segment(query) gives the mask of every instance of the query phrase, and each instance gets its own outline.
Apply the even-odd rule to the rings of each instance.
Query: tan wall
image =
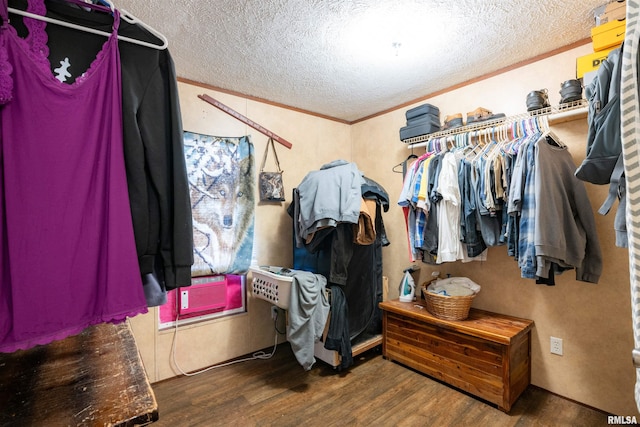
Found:
[[[630,355],[633,344],[630,309],[628,259],[627,251],[615,247],[613,237],[613,214],[604,217],[595,213],[606,268],[598,285],[576,282],[571,271],[560,276],[554,288],[521,279],[516,262],[506,255],[505,247],[490,248],[487,262],[470,264],[450,263],[437,267],[440,272],[469,277],[482,286],[482,291],[473,303],[475,307],[532,319],[535,323],[532,348],[532,383],[563,396],[618,415],[629,415],[638,413],[632,396],[635,374]],[[398,139],[398,129],[404,125],[405,108],[350,126],[182,83],[179,87],[185,130],[223,136],[252,135],[258,161],[265,147],[266,137],[197,98],[198,94],[207,93],[293,143],[293,150],[277,146],[288,192],[309,172],[338,157],[355,162],[365,174],[383,185],[391,197],[391,208],[384,218],[391,245],[383,250],[385,275],[389,277],[391,297],[396,297],[402,270],[409,264],[403,215],[396,204],[402,181],[402,175],[392,172],[393,166],[404,160],[410,152]],[[470,111],[480,106],[512,116],[526,111],[525,99],[528,91],[548,87],[552,105],[558,105],[560,83],[575,76],[575,58],[590,52],[587,45],[427,100],[440,107],[442,115]],[[268,303],[248,297],[248,313],[179,328],[177,359],[182,369],[190,371],[272,346],[274,338]],[[289,266],[292,258],[290,220],[283,205],[257,205],[255,238],[258,263]],[[172,331],[157,332],[157,311],[132,319],[132,325],[151,381],[158,381],[178,374],[171,360]],[[554,126],[553,130],[568,146],[577,164],[585,154],[586,119]],[[606,188],[588,184],[587,189],[595,212],[606,194]],[[549,339],[551,335],[564,339],[564,356],[549,354]],[[418,263],[421,267],[420,283],[428,277],[433,267]]]
[[[292,221],[286,213],[286,207],[291,200],[290,192],[310,170],[317,169],[325,163],[338,158],[351,159],[350,129],[348,125],[218,92],[201,87],[180,82],[179,91],[184,130],[212,135],[233,137],[250,135],[255,148],[256,166],[258,171],[268,138],[264,135],[197,97],[205,93],[292,143],[290,150],[276,143],[276,149],[284,175],[287,203],[257,204],[254,243],[258,263],[271,265],[292,266]],[[189,372],[263,349],[274,346],[275,333],[270,315],[270,303],[255,298],[247,297],[247,313],[179,327],[175,358],[180,369]],[[131,323],[148,375],[153,382],[179,375],[180,371],[174,362],[172,349],[175,333],[174,329],[158,331],[158,317],[157,308],[144,315],[132,318]],[[267,170],[276,170],[271,153],[267,162]]]
[[[490,248],[486,263],[448,263],[435,267],[417,262],[421,267],[419,283],[428,280],[432,271],[437,270],[444,274],[469,277],[482,286],[482,291],[474,301],[475,307],[535,320],[532,338],[532,383],[555,393],[618,415],[638,414],[632,393],[636,373],[630,359],[633,347],[627,250],[616,247],[613,232],[613,212],[607,216],[597,215],[597,209],[606,197],[607,187],[587,184],[587,190],[593,207],[604,258],[604,271],[598,285],[576,281],[572,270],[559,277],[555,287],[536,285],[534,281],[520,278],[520,271],[515,260],[507,255],[505,247]],[[512,116],[526,111],[526,95],[531,90],[548,88],[552,106],[560,102],[559,88],[562,82],[575,76],[575,58],[590,52],[590,44],[424,101],[439,106],[442,115],[471,111],[480,106]],[[392,200],[397,201],[401,187],[401,175],[392,172],[392,167],[405,159],[410,151],[398,141],[398,129],[405,124],[404,112],[412,106],[354,125],[352,131],[353,151],[359,153],[358,162],[391,193]],[[385,217],[385,223],[392,245],[383,252],[385,274],[389,277],[392,295],[396,296],[403,269],[410,265],[402,212],[396,205]],[[577,165],[584,158],[587,124],[584,118],[553,126],[553,130],[568,147]],[[550,336],[563,338],[564,356],[550,354]],[[424,152],[423,148],[415,150],[418,155]]]

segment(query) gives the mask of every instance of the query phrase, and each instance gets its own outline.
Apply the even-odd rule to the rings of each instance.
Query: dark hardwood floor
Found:
[[[182,376],[153,384],[159,410],[159,419],[154,426],[384,426],[607,426],[607,415],[532,386],[525,390],[508,415],[487,403],[382,357],[379,348],[368,351],[355,358],[355,365],[341,373],[319,360],[308,373],[297,363],[288,343],[279,345],[274,356],[267,360],[254,360],[214,369],[196,376]]]

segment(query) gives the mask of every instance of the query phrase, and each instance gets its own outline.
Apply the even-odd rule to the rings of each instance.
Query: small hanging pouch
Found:
[[[260,202],[280,202],[285,201],[284,192],[284,187],[282,177],[283,172],[280,167],[279,162],[275,148],[273,139],[269,137],[265,150],[259,175],[259,182]],[[265,165],[269,149],[270,146],[273,151],[278,172],[264,172]]]

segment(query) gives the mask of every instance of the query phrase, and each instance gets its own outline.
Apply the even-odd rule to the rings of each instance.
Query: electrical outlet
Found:
[[[550,336],[550,350],[551,354],[562,355],[563,355],[563,341],[561,338],[557,338],[552,336],[551,338]]]
[[[278,313],[278,308],[276,306],[272,305],[271,308],[271,318],[276,321]]]

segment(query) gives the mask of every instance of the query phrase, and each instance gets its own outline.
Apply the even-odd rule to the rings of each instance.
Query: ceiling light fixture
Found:
[[[392,47],[394,51],[396,57],[400,56],[399,55],[399,52],[402,45],[402,43],[398,42],[393,42],[392,45]]]
[[[438,45],[437,40],[442,39],[446,40],[451,34],[455,34],[455,26],[435,12],[421,4],[413,5],[413,7],[401,7],[395,2],[381,2],[374,6],[369,6],[358,8],[349,16],[349,20],[340,24],[339,35],[340,47],[344,52],[349,61],[354,61],[371,66],[397,66],[399,61],[420,60],[431,53],[429,46]],[[398,60],[389,63],[389,59],[394,57]]]

